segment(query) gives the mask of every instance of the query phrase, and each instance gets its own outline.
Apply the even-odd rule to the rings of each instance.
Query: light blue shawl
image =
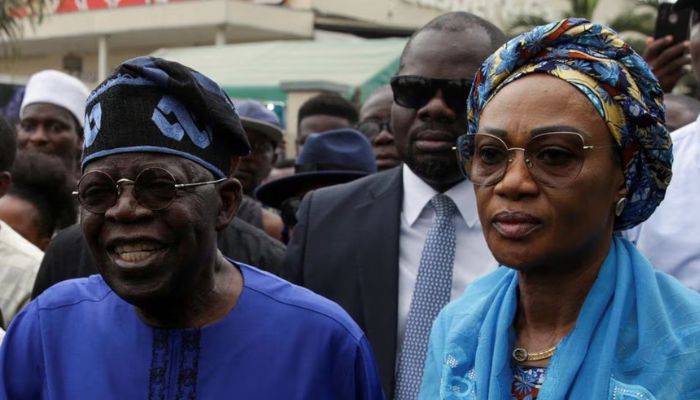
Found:
[[[648,261],[627,240],[615,238],[597,278],[582,307],[574,328],[560,343],[548,367],[537,400],[586,399],[700,399],[700,294],[683,287],[674,278],[654,270]],[[511,399],[512,372],[510,359],[516,337],[512,326],[517,306],[517,271],[503,267],[471,285],[462,297],[444,308],[433,325],[420,399]]]

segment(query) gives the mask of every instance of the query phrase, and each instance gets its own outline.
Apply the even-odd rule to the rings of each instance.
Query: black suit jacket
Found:
[[[387,398],[393,398],[398,306],[398,271],[400,216],[403,192],[401,166],[345,184],[309,192],[304,198],[298,212],[298,223],[295,227],[293,237],[287,249],[283,276],[295,283],[300,284],[340,304],[366,333],[375,353],[382,383]]]

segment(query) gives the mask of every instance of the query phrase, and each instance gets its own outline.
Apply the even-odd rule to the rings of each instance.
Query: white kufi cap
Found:
[[[81,127],[83,124],[86,101],[89,94],[89,89],[78,79],[65,73],[55,70],[45,70],[32,75],[27,83],[20,110],[20,118],[24,118],[24,110],[28,105],[36,103],[47,103],[62,107],[70,112],[76,119]]]

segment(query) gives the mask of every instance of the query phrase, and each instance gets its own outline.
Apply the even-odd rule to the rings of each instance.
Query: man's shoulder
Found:
[[[674,154],[676,151],[675,147],[679,146],[686,146],[685,142],[696,143],[698,139],[692,140],[696,138],[700,137],[700,121],[696,120],[670,133],[673,142],[674,148]]]
[[[245,240],[251,240],[264,246],[268,250],[272,250],[282,252],[284,252],[285,248],[284,244],[268,235],[262,230],[256,227],[242,219],[236,217],[226,229],[224,233],[238,239]]]
[[[101,302],[113,293],[110,287],[104,281],[100,275],[92,275],[85,278],[72,279],[60,282],[45,291],[35,299],[38,310],[55,310],[73,306],[87,302],[92,303],[96,303]]]
[[[339,205],[343,205],[348,202],[355,203],[363,201],[363,194],[365,199],[369,200],[388,193],[394,193],[401,190],[401,171],[400,166],[392,169],[364,177],[347,183],[321,188],[312,192],[313,200],[310,207],[321,205],[326,206]]]
[[[354,321],[338,304],[307,289],[293,284],[269,273],[247,265],[238,263],[244,276],[245,288],[257,294],[258,306],[265,309],[257,311],[265,315],[276,315],[286,318],[290,318],[297,322],[301,320],[306,324],[343,331],[357,341],[361,340],[364,334]]]
[[[4,258],[3,263],[7,264],[9,261],[13,264],[19,263],[23,266],[28,264],[37,269],[43,256],[43,252],[33,244],[27,240],[5,223],[0,220],[0,256]]]

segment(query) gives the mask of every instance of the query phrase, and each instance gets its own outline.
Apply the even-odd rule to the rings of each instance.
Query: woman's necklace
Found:
[[[518,362],[535,361],[544,360],[552,357],[557,347],[556,345],[541,352],[531,353],[523,348],[517,347],[513,350],[512,355],[513,359]]]

